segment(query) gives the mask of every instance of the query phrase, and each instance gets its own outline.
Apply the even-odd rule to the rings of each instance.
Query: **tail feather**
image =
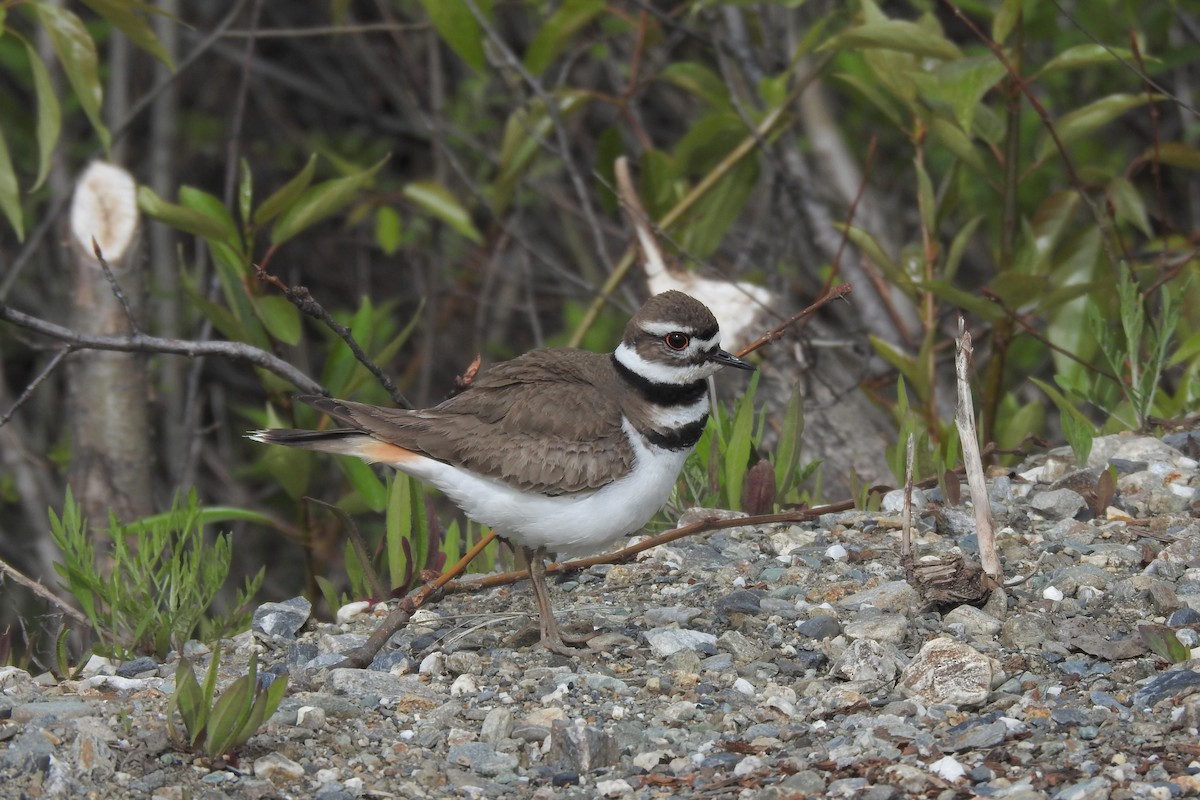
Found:
[[[335,429],[324,431],[296,430],[291,429],[266,429],[247,432],[247,438],[266,444],[280,445],[310,450],[357,456],[361,456],[362,446],[372,441],[370,437],[359,431],[343,429]]]

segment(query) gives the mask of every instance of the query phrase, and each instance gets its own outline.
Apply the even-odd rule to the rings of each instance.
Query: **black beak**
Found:
[[[749,362],[722,349],[718,348],[708,353],[708,360],[726,366],[734,367],[740,369],[753,371],[756,367]]]

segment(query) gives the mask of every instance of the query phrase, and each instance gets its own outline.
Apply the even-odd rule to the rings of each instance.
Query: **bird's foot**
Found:
[[[592,631],[585,634],[563,634],[556,623],[542,626],[540,645],[544,648],[554,653],[570,657],[578,657],[582,652],[590,652],[587,647],[587,643],[599,635],[602,631]]]

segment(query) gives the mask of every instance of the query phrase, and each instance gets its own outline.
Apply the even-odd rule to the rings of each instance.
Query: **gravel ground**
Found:
[[[1007,576],[1029,578],[979,607],[924,608],[899,566],[899,496],[887,497],[882,512],[827,515],[810,523],[728,529],[657,547],[636,563],[593,567],[552,587],[561,621],[604,631],[578,659],[566,659],[541,651],[530,632],[531,596],[524,585],[447,598],[420,612],[367,671],[328,667],[361,642],[388,609],[370,608],[337,624],[310,622],[303,599],[260,607],[253,630],[225,644],[223,681],[242,673],[252,650],[268,672],[290,676],[282,707],[229,764],[218,768],[170,746],[166,717],[175,664],[94,665],[87,678],[60,683],[13,668],[0,669],[0,777],[5,797],[314,798],[611,798],[728,797],[779,798],[1166,798],[1200,796],[1200,601],[1200,437],[1193,433],[1158,439],[1120,435],[1097,440],[1087,468],[1057,451],[988,482]],[[973,554],[973,516],[968,503],[951,507],[933,490],[917,497],[919,555]],[[1174,665],[1149,651],[1141,627],[1169,626],[1193,658]],[[1097,475],[1108,464],[1117,470],[1116,494],[1097,493]]]

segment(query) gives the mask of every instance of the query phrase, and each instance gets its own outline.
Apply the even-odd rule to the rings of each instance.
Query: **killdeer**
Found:
[[[522,547],[529,561],[532,587],[540,619],[541,645],[554,652],[570,654],[566,642],[555,622],[545,581],[545,559],[549,553],[568,558],[597,553],[624,536],[640,529],[667,501],[683,464],[703,433],[709,410],[706,380],[723,366],[752,370],[754,366],[720,348],[718,321],[704,304],[679,291],[656,294],[632,317],[616,350],[608,355],[570,348],[539,349],[491,367],[461,393],[427,410],[401,410],[321,397],[300,397],[345,427],[323,431],[262,429],[248,435],[256,441],[360,457],[367,462],[389,465],[438,488],[473,519],[491,527],[512,544]]]

